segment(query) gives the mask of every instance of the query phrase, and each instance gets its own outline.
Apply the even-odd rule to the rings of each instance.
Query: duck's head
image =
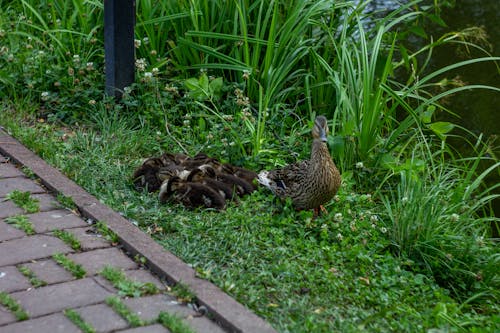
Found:
[[[316,139],[320,140],[324,142],[327,142],[327,138],[329,131],[326,117],[322,116],[317,116],[314,122],[314,124],[312,130],[312,134],[314,139]]]

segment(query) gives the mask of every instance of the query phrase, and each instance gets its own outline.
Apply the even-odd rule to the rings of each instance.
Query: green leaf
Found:
[[[455,125],[449,122],[436,122],[429,124],[429,128],[437,135],[442,139],[446,138],[445,137],[445,134],[449,133],[455,126]]]
[[[184,84],[188,90],[189,89],[191,91],[195,91],[200,89],[199,82],[199,80],[195,78],[190,78],[186,80],[185,80]]]
[[[222,88],[223,84],[223,80],[222,76],[211,81],[209,85],[210,87],[210,92],[212,96],[216,95],[216,96],[220,95]]]
[[[428,124],[431,122],[432,118],[433,115],[436,109],[436,107],[432,105],[431,105],[423,112],[420,118],[422,119],[420,120],[426,124]]]
[[[207,75],[205,74],[207,73],[204,73],[200,76],[199,81],[199,87],[206,93],[208,93],[209,89],[209,80]]]

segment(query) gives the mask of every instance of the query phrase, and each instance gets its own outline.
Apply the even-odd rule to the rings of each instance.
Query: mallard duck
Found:
[[[189,208],[203,207],[219,209],[224,209],[225,205],[225,200],[220,194],[207,186],[200,183],[189,182],[181,179],[177,176],[174,176],[162,184],[160,189],[159,196],[160,202],[164,203],[168,201],[173,201],[178,202]]]
[[[224,199],[230,200],[234,198],[234,192],[232,188],[226,184],[222,182],[215,179],[215,174],[211,175],[207,175],[201,168],[196,168],[190,172],[186,180],[189,182],[195,182],[200,183],[209,187],[216,191],[222,195]]]
[[[326,143],[329,131],[327,123],[327,119],[323,116],[319,116],[315,119],[312,131],[313,141],[311,151],[310,159],[291,164],[279,169],[268,171],[261,171],[258,175],[258,182],[268,188],[280,198],[290,198],[294,206],[297,210],[301,210],[314,209],[315,215],[319,214],[319,210],[325,211],[323,205],[333,198],[337,192],[341,184],[341,176],[331,157]]]

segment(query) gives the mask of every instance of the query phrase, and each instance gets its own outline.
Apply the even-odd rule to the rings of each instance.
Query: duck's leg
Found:
[[[328,214],[328,212],[326,208],[322,205],[321,206],[320,204],[319,209],[321,212],[322,213]]]

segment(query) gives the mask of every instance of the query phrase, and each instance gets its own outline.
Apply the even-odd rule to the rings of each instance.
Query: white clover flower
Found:
[[[373,224],[374,223],[378,222],[379,219],[377,215],[371,215],[370,220]]]
[[[363,162],[357,162],[355,166],[357,169],[361,169],[365,167],[364,166]]]
[[[159,69],[155,67],[152,69],[152,73],[153,75],[157,75],[159,73]]]
[[[140,41],[142,40],[136,39],[134,41],[134,46],[135,48],[139,48],[140,47],[142,42]]]
[[[41,97],[42,101],[47,101],[49,98],[49,94],[50,96],[49,92],[45,91],[41,93]]]
[[[381,227],[380,231],[385,234],[386,232],[387,234],[387,229],[385,227]]]
[[[96,100],[92,99],[90,100],[89,100],[88,104],[91,105],[95,105],[96,104]]]
[[[246,70],[243,70],[242,78],[245,80],[248,80],[250,76],[251,72],[250,74],[250,71]]]
[[[92,62],[87,62],[86,67],[86,68],[88,71],[92,71],[94,68],[94,63]]]
[[[142,41],[145,45],[148,45],[149,43],[149,38],[148,37],[144,37]]]
[[[342,213],[336,213],[334,216],[334,220],[338,222],[341,222],[343,220],[343,216]]]
[[[460,216],[458,214],[454,213],[452,214],[451,214],[450,218],[452,222],[456,222],[458,221]]]
[[[343,238],[342,234],[340,233],[339,232],[336,236],[337,239],[341,241]]]
[[[405,196],[401,199],[401,203],[406,204],[408,202],[408,198],[409,197]]]
[[[151,72],[145,72],[144,75],[145,78],[150,79],[153,77],[153,73]]]
[[[146,60],[144,58],[140,58],[135,61],[135,65],[138,70],[141,71],[145,71],[146,65]]]
[[[80,64],[80,56],[78,54],[74,54],[76,55],[73,55],[73,59],[74,63],[78,64],[79,62]]]

